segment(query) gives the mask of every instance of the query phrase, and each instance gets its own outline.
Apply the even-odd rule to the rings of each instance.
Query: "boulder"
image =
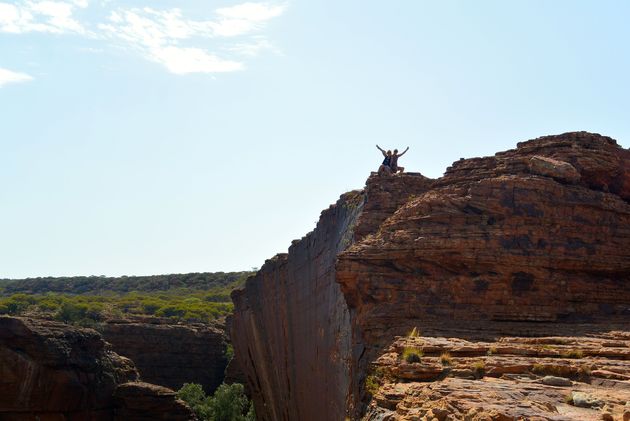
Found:
[[[541,379],[541,383],[547,385],[551,386],[564,387],[572,386],[573,382],[570,380],[566,378],[553,376],[546,376]]]
[[[115,420],[120,421],[132,420],[137,421],[151,421],[155,420],[174,421],[193,421],[197,419],[191,409],[182,401],[176,398],[176,393],[172,390],[162,386],[141,382],[129,382],[118,386],[114,395],[117,407]]]
[[[557,180],[572,183],[576,183],[580,178],[579,172],[569,163],[542,156],[532,156],[529,161],[529,169],[531,173],[544,176],[551,177]]]

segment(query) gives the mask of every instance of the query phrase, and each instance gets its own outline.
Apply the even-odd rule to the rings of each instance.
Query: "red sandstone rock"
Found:
[[[461,342],[452,352],[469,356],[477,353],[481,339],[493,343],[498,336],[575,336],[579,342],[588,335],[601,335],[613,329],[630,332],[630,151],[621,148],[610,138],[582,132],[540,138],[518,144],[518,148],[488,157],[457,161],[438,181],[411,174],[391,177],[370,176],[364,190],[347,194],[323,214],[315,230],[291,246],[288,253],[269,260],[243,291],[234,292],[235,312],[232,334],[236,354],[243,365],[260,419],[334,420],[360,417],[365,400],[364,381],[370,363],[385,356],[393,339],[417,326],[427,335],[448,336]],[[549,350],[508,338],[492,346],[523,356],[498,365],[488,360],[487,373],[509,377],[492,381],[444,379],[447,395],[473,382],[481,395],[478,406],[462,398],[467,411],[487,410],[470,414],[471,419],[515,419],[536,409],[528,408],[502,416],[500,399],[519,403],[526,392],[510,390],[509,376],[528,372],[533,349],[552,361],[540,360],[542,370],[555,366],[560,374],[575,375],[578,369],[554,347]],[[583,348],[584,355],[597,355],[614,360],[594,370],[614,374],[596,378],[597,387],[614,395],[628,369],[613,359],[627,356],[627,350],[601,345],[597,349]],[[407,381],[417,376],[438,389],[443,372],[436,360],[428,365],[398,364],[393,372]],[[449,398],[441,406],[403,397],[401,401],[410,419],[421,419],[417,408],[427,409],[422,417],[444,419],[451,411]],[[399,396],[425,393],[423,388],[394,383],[387,393]],[[563,407],[563,419],[581,419],[582,413],[573,406]],[[475,378],[475,371],[460,366],[450,371],[461,377]],[[526,386],[542,392],[553,386],[536,383]],[[494,402],[485,394],[503,388]],[[624,339],[625,333],[610,338],[609,345]],[[429,391],[424,400],[433,398],[435,391]]]
[[[131,361],[110,351],[98,333],[89,329],[70,328],[63,324],[38,320],[4,317],[0,317],[0,416],[14,419],[34,417],[43,412],[75,417],[93,416],[99,419],[111,419],[113,406],[112,396],[117,384],[136,379],[138,375]]]
[[[156,420],[175,421],[193,421],[197,419],[188,406],[182,401],[177,399],[174,391],[165,387],[142,382],[131,382],[120,385],[116,390],[114,396],[117,404],[116,417],[116,421],[125,421],[129,420],[140,421],[152,421]]]
[[[138,374],[132,361],[115,353],[96,331],[69,326],[61,323],[24,318],[0,317],[0,419],[11,421],[63,420],[124,421],[143,419],[195,419],[190,410],[175,398],[172,390],[144,384],[142,388],[135,388],[127,382],[138,380]],[[133,407],[142,411],[142,417],[131,416]]]
[[[164,386],[176,390],[182,387],[184,383],[197,383],[202,385],[207,393],[212,393],[222,383],[227,362],[225,357],[226,341],[224,331],[218,327],[199,324],[180,324],[164,323],[154,318],[153,323],[119,320],[106,323],[103,327],[102,334],[116,352],[133,360],[144,381]]]
[[[563,181],[573,183],[575,183],[580,180],[580,173],[569,163],[541,156],[532,156],[529,161],[529,169],[531,173],[539,175],[551,177],[559,181]]]

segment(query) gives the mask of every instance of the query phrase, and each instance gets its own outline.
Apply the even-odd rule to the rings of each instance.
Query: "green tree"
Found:
[[[243,385],[239,384],[222,384],[215,392],[213,396],[207,397],[199,384],[185,384],[177,393],[178,397],[186,402],[200,419],[204,421],[256,421],[253,405],[249,400],[245,394]]]
[[[244,392],[244,388],[242,384],[235,383],[230,385],[222,384],[215,392],[210,402],[213,421],[248,421],[247,415],[250,408],[250,403]]]
[[[200,384],[190,383],[185,383],[177,393],[177,397],[181,399],[187,403],[200,420],[212,420],[211,416],[210,399],[212,398],[207,397]]]

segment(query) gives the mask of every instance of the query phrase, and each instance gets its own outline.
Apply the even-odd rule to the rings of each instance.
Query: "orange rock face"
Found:
[[[365,420],[517,420],[621,420],[626,410],[625,403],[630,401],[630,336],[621,332],[608,332],[588,337],[504,337],[491,342],[439,337],[399,337],[374,363],[367,381],[369,391],[373,396]],[[403,356],[413,352],[420,356],[417,362],[408,363]]]
[[[284,254],[267,263],[234,299],[236,306],[232,334],[236,354],[242,364],[255,398],[257,413],[264,419],[337,419],[361,417],[370,397],[364,383],[395,340],[417,326],[428,339],[438,336],[452,340],[497,341],[500,337],[602,335],[612,329],[630,332],[630,153],[608,137],[581,132],[541,138],[518,144],[518,148],[489,157],[457,161],[441,179],[431,180],[412,174],[390,177],[371,176],[364,191],[344,195],[336,205],[323,213],[316,230],[297,242]],[[473,376],[435,376],[439,365],[422,364],[410,372],[404,365],[393,364],[390,370],[392,381],[370,404],[370,414],[378,414],[379,397],[391,392],[402,399],[380,399],[389,415],[420,419],[404,408],[424,407],[430,397],[408,400],[406,395],[425,396],[422,385],[411,391],[401,383],[423,381],[434,387],[466,388],[465,382],[483,382]],[[625,382],[626,367],[616,371],[601,363],[590,372],[597,379],[607,374],[608,381]],[[504,375],[529,373],[532,361],[512,359],[516,370],[504,369]],[[496,385],[499,391],[504,380],[495,375],[492,381],[477,384],[480,395]],[[430,419],[458,419],[464,412],[437,412]],[[574,405],[560,418],[539,419],[583,419]],[[518,411],[509,415],[474,419],[521,419]],[[610,416],[618,417],[621,406],[615,404]],[[599,391],[587,389],[584,393],[604,396]],[[497,392],[497,402],[509,399]],[[535,383],[542,390],[552,386]],[[603,389],[614,388],[604,381]],[[321,409],[323,401],[330,410]]]

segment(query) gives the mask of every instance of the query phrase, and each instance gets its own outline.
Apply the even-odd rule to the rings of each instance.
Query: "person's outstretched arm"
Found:
[[[407,147],[403,152],[399,154],[399,157],[405,154],[409,149],[409,147]]]
[[[379,149],[385,157],[386,156],[387,156],[385,151],[377,145],[376,144],[377,149]]]

